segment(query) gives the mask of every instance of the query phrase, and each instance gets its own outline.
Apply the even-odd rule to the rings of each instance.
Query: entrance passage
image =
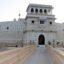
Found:
[[[45,45],[45,39],[44,35],[40,35],[38,39],[38,45]]]

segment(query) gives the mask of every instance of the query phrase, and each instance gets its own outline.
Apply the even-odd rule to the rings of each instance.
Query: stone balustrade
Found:
[[[48,52],[51,57],[51,59],[53,63],[54,64],[64,64],[64,50],[63,52],[61,48],[61,50],[58,48],[54,48],[51,46],[47,46]]]
[[[5,51],[1,52],[0,53],[0,64],[23,64],[28,57],[32,54],[35,49],[35,46],[33,45],[29,45],[31,46],[26,46],[21,48],[21,47],[10,50]]]

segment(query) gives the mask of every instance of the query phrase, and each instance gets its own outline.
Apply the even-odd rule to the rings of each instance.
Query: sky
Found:
[[[21,13],[21,18],[25,18],[26,14],[26,10],[28,5],[31,3],[35,4],[39,4],[52,5],[54,8],[52,12],[53,12],[53,16],[54,14],[56,18],[56,21],[55,22],[59,23],[63,23],[64,21],[64,0],[0,0],[0,22],[6,21],[10,21],[14,19],[14,18],[18,19],[19,18],[18,14]]]

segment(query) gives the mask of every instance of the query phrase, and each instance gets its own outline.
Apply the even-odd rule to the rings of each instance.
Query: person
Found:
[[[18,45],[15,46],[18,47]]]

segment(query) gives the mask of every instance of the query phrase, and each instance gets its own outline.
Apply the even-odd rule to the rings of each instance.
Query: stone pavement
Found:
[[[44,47],[37,47],[34,53],[28,58],[24,64],[52,64],[52,62],[47,52],[47,49]]]

